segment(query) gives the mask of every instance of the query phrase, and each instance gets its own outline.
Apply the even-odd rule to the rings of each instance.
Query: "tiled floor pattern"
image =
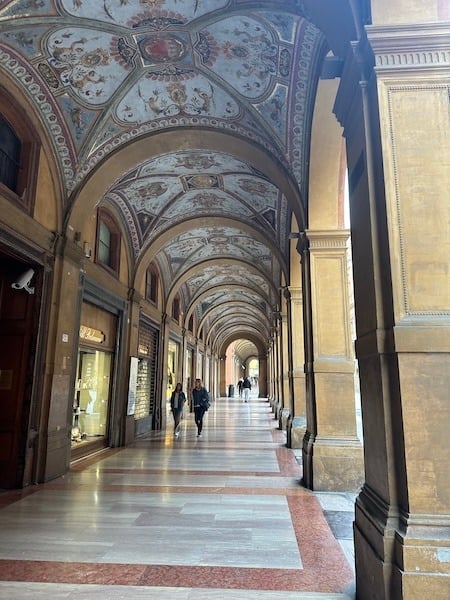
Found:
[[[131,447],[107,451],[75,464],[66,476],[40,486],[0,494],[0,599],[48,598],[64,599],[97,598],[136,600],[143,598],[251,600],[336,599],[352,598],[353,581],[351,527],[354,497],[343,494],[314,494],[300,486],[301,468],[293,451],[285,447],[285,434],[279,430],[267,401],[253,397],[247,405],[234,398],[222,398],[215,401],[207,414],[203,436],[197,439],[192,414],[186,413],[179,439],[171,436],[171,420],[166,432],[154,432]]]

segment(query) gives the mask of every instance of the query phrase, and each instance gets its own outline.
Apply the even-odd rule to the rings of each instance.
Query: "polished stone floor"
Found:
[[[179,437],[173,437],[170,416],[167,432],[154,432],[127,448],[108,450],[74,464],[66,476],[43,485],[0,494],[0,599],[52,598],[72,600],[81,598],[202,600],[207,599],[241,600],[353,599],[353,558],[352,529],[354,497],[350,494],[312,493],[301,486],[301,460],[285,443],[285,433],[279,430],[268,402],[253,395],[248,404],[234,398],[218,398],[207,413],[202,437],[197,437],[192,413],[186,412]]]

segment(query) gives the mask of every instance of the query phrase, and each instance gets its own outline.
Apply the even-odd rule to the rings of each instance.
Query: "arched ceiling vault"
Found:
[[[253,341],[258,349],[258,355],[266,356],[268,347],[267,338],[264,332],[260,332],[254,327],[248,325],[239,329],[235,327],[226,328],[217,335],[212,337],[211,342],[211,346],[214,352],[215,352],[219,355],[226,356],[229,345],[224,340],[230,339],[239,339],[243,337],[244,339]]]
[[[262,322],[258,315],[248,311],[233,311],[233,309],[229,309],[222,314],[211,320],[208,329],[207,342],[211,340],[213,345],[215,344],[217,338],[226,331],[228,332],[232,329],[238,331],[242,331],[242,322],[245,322],[246,326],[258,331],[262,339],[268,339],[270,328],[267,323]]]
[[[239,339],[235,341],[234,346],[235,355],[240,358],[243,363],[247,363],[248,359],[259,355],[258,350],[254,344],[254,343],[248,340],[243,339]]]
[[[269,300],[260,290],[241,289],[243,288],[235,283],[231,285],[217,285],[212,289],[208,289],[194,298],[189,308],[185,314],[185,323],[188,322],[192,314],[196,314],[198,326],[202,326],[204,317],[211,309],[220,309],[221,306],[225,307],[230,304],[239,303],[245,303],[261,314],[264,319],[270,320],[272,313]]]
[[[210,310],[206,311],[199,325],[200,331],[206,322],[208,332],[223,320],[228,320],[230,323],[236,320],[242,320],[243,316],[249,323],[251,319],[258,324],[261,330],[267,332],[270,328],[270,320],[264,314],[251,304],[244,302],[223,302],[212,307]]]
[[[277,301],[278,291],[270,278],[260,265],[239,259],[221,256],[221,257],[206,258],[202,261],[187,269],[183,274],[183,280],[173,284],[167,296],[169,306],[176,294],[182,292],[185,303],[185,309],[189,307],[193,300],[200,294],[208,290],[214,291],[219,286],[225,289],[231,286],[240,286],[241,291],[262,292],[264,296],[269,298],[272,307]],[[231,296],[227,295],[227,300],[231,300]]]
[[[307,187],[309,139],[315,92],[323,59],[329,50],[314,2],[261,0],[38,0],[5,0],[0,6],[0,71],[4,79],[20,90],[43,124],[61,173],[62,205],[67,236],[80,231],[102,202],[111,207],[125,228],[132,284],[142,290],[146,270],[152,260],[159,267],[166,308],[179,293],[185,318],[194,314],[217,350],[234,340],[246,337],[260,348],[267,347],[270,323],[279,302],[279,288],[290,283],[290,234],[293,215],[300,230],[307,226],[305,195]]]
[[[267,349],[266,340],[253,331],[247,329],[240,332],[234,331],[220,336],[217,341],[218,352],[220,356],[225,356],[231,343],[243,341],[242,351],[238,351],[241,357],[254,355],[253,354],[254,347],[256,347],[259,356],[262,357],[266,355]],[[245,351],[246,347],[251,351],[248,355]]]

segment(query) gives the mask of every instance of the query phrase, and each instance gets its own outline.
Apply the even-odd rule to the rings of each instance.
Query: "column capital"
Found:
[[[326,250],[347,249],[350,236],[350,231],[346,229],[342,229],[338,230],[308,230],[307,234],[309,241],[309,246],[311,251],[318,250]]]

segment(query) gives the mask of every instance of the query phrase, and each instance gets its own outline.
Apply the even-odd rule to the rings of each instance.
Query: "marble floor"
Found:
[[[129,447],[100,452],[86,460],[76,462],[65,476],[46,484],[0,494],[0,599],[107,599],[210,600],[292,600],[301,598],[333,600],[354,598],[354,583],[352,529],[354,496],[350,494],[312,493],[301,486],[301,457],[285,446],[285,433],[279,430],[268,402],[253,395],[247,404],[236,398],[220,398],[215,401],[206,415],[202,437],[197,437],[193,416],[188,411],[182,422],[179,438],[173,436],[170,414],[166,432],[153,432]]]

